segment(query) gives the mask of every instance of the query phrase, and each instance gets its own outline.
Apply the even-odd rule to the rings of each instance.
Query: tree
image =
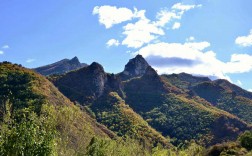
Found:
[[[43,156],[54,155],[54,138],[55,134],[53,129],[48,129],[48,126],[45,125],[46,121],[42,117],[38,117],[34,112],[31,112],[27,109],[23,109],[20,113],[19,119],[17,120],[9,119],[4,121],[0,126],[1,133],[0,134],[0,156],[8,155],[9,156],[24,156],[28,155],[31,156],[36,155]]]
[[[252,132],[251,131],[247,131],[242,134],[240,136],[238,140],[240,141],[241,146],[245,148],[250,151],[251,149],[252,151]]]

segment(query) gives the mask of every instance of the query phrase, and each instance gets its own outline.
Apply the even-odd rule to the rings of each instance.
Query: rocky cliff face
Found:
[[[99,97],[103,94],[105,87],[106,82],[107,84],[107,75],[104,70],[102,66],[99,64],[95,62],[93,63],[89,66],[90,75],[91,74],[93,78],[93,83],[92,83],[95,87],[95,94],[98,98]]]
[[[123,95],[121,88],[121,82],[119,78],[115,75],[113,74],[108,74],[106,73],[101,65],[95,62],[94,62],[89,66],[85,67],[75,71],[70,72],[57,78],[53,81],[54,83],[59,89],[62,92],[73,101],[77,101],[81,104],[83,105],[88,104],[92,102],[104,94],[104,92],[109,92],[114,91],[118,93],[119,95]]]
[[[120,76],[122,80],[125,80],[135,77],[143,76],[145,73],[145,72],[149,65],[146,61],[141,55],[138,55],[134,58],[129,60],[129,61],[125,66],[125,68],[123,72],[118,74],[120,75],[118,76]]]
[[[71,59],[64,59],[60,61],[56,62],[55,63],[40,67],[33,69],[37,72],[43,75],[48,76],[46,75],[58,74],[62,74],[68,72],[72,70],[75,70],[86,66],[88,65],[84,63],[80,63],[78,58],[76,57],[75,57]]]

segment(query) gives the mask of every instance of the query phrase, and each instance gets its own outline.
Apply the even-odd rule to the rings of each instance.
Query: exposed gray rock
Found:
[[[99,97],[103,94],[105,87],[106,82],[107,84],[107,75],[104,70],[102,66],[99,64],[95,62],[94,62],[89,66],[91,73],[92,71],[93,77],[93,82],[96,89],[95,90],[95,94],[98,98]]]
[[[149,66],[149,65],[145,59],[140,55],[138,55],[134,58],[129,60],[129,61],[125,66],[125,68],[123,72],[118,74],[120,75],[118,76],[120,76],[122,80],[125,80],[135,77],[143,76],[145,74],[146,70]]]

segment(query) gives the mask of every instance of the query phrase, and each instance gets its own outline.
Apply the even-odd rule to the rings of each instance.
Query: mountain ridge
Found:
[[[81,105],[85,105],[93,109],[92,105],[104,95],[111,92],[117,92],[120,96],[134,111],[142,116],[149,124],[151,126],[159,131],[165,136],[170,136],[178,138],[178,142],[193,139],[208,146],[226,140],[233,140],[242,132],[251,128],[248,124],[241,120],[226,109],[222,110],[221,107],[215,107],[215,104],[201,96],[197,97],[196,90],[192,89],[204,83],[213,83],[215,82],[206,77],[197,77],[184,73],[167,76],[163,75],[159,76],[157,72],[149,65],[141,55],[138,55],[128,61],[123,72],[116,74],[109,74],[105,72],[101,65],[97,63],[93,63],[89,66],[65,74],[61,76],[53,82],[59,89],[63,93],[73,101],[78,101]],[[68,96],[69,93],[73,95],[79,92],[82,97],[88,97],[92,99],[91,101],[86,100],[83,101],[81,98]],[[89,89],[90,86],[97,87],[101,91],[99,95]],[[81,71],[90,71],[80,75],[77,73]],[[186,134],[184,134],[180,131],[181,127]],[[96,70],[97,74],[89,74]],[[217,125],[222,125],[227,125],[221,128]],[[188,123],[187,118],[193,119]],[[111,84],[116,84],[115,87],[111,87]],[[182,128],[180,124],[187,125]],[[70,81],[64,82],[67,78]],[[231,136],[225,136],[225,134],[229,134]],[[62,89],[62,87],[69,88],[67,89]],[[169,116],[174,113],[173,117]],[[73,78],[76,82],[72,82]],[[93,83],[95,82],[99,82],[99,84]],[[110,83],[107,82],[110,78]],[[180,85],[181,81],[183,85]],[[74,89],[72,93],[70,91]],[[194,112],[192,114],[188,112]],[[75,75],[74,77],[70,75]]]
[[[68,72],[72,70],[75,70],[86,66],[88,65],[84,63],[80,63],[78,58],[75,56],[74,58],[70,59],[63,59],[54,63],[39,67],[32,69],[39,73],[46,76],[56,74],[62,74]]]

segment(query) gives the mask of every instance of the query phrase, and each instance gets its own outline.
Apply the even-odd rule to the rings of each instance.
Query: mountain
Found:
[[[233,84],[226,80],[220,79],[212,81],[210,79],[202,77],[198,77],[187,74],[182,73],[182,74],[163,75],[163,79],[179,88],[183,89],[194,98],[197,96],[207,101],[211,105],[228,112],[238,117],[249,124],[252,124],[252,93],[245,90]]]
[[[216,108],[210,105],[202,99],[193,99],[185,92],[167,82],[154,71],[150,66],[142,77],[135,78],[128,81],[124,84],[125,99],[126,103],[138,113],[154,128],[161,132],[165,136],[169,136],[178,140],[174,143],[178,143],[184,140],[189,140],[193,139],[206,145],[210,145],[221,142],[225,140],[234,140],[242,131],[250,129],[248,125],[235,116],[231,114]],[[196,84],[197,80],[188,79]],[[199,78],[199,81],[203,78]]]
[[[252,122],[252,97],[251,99],[252,93],[248,92],[249,91],[244,90],[237,86],[232,84],[225,80],[215,80],[217,81],[209,82],[203,82],[193,87],[192,90],[193,94],[205,99],[206,100],[216,107],[226,111],[235,115],[241,119],[249,123],[250,125]]]
[[[87,105],[92,102],[98,98],[105,92],[111,92],[113,91],[118,92],[119,95],[122,95],[121,86],[120,80],[118,79],[116,75],[112,74],[108,74],[106,73],[101,65],[95,62],[92,63],[92,64],[88,66],[75,71],[72,71],[63,75],[52,77],[50,79],[59,89],[59,90],[63,93],[73,101],[77,101],[82,105]]]
[[[161,75],[162,78],[173,85],[179,88],[184,90],[188,90],[191,86],[193,86],[198,83],[203,82],[212,81],[207,77],[200,77],[194,76],[190,74],[185,73],[181,73],[179,74],[163,75]]]
[[[88,65],[84,63],[80,63],[78,58],[76,57],[75,57],[71,59],[64,59],[60,61],[56,62],[52,64],[51,64],[36,68],[34,68],[35,71],[43,75],[47,75],[58,74],[62,74],[68,72],[72,70],[75,70],[86,66]]]
[[[148,124],[143,118],[131,109],[119,95],[115,92],[111,92],[106,95],[104,95],[100,98],[93,104],[90,107],[91,109],[95,114],[97,121],[105,125],[111,130],[115,132],[118,136],[129,136],[135,139],[140,141],[144,146],[145,147],[149,147],[149,148],[157,145],[160,144],[165,147],[169,147],[169,148],[173,147],[169,142],[169,140],[163,136],[158,132],[150,126]]]
[[[60,74],[46,77],[21,66],[6,62],[0,63],[0,152],[4,155],[42,155],[79,155],[165,155],[169,154],[174,155],[217,155],[221,153],[241,155],[248,153],[251,144],[247,142],[252,135],[247,130],[252,130],[251,123],[252,97],[251,93],[225,80],[211,80],[206,77],[199,77],[184,73],[167,75],[159,75],[145,60],[140,54],[127,63],[123,72],[116,74],[106,73],[99,63],[95,62],[87,66]],[[202,146],[209,147],[205,152]]]
[[[129,60],[129,61],[125,66],[124,71],[118,74],[121,79],[122,81],[123,79],[123,81],[134,77],[138,77],[144,75],[145,72],[149,65],[145,59],[140,55],[138,55],[134,58]]]
[[[122,136],[130,136],[131,138],[135,138],[148,147],[152,147],[154,145],[161,144],[165,146],[171,146],[168,140],[155,130],[149,126],[147,122],[143,119],[129,107],[127,105],[122,98],[125,96],[122,90],[122,84],[119,77],[117,75],[105,73],[104,68],[99,64],[95,62],[88,66],[75,71],[72,71],[63,75],[49,78],[59,89],[62,93],[68,97],[73,101],[76,101],[82,105],[87,106],[94,115],[99,122],[107,126],[110,130],[114,131],[117,135]]]
[[[58,76],[49,79],[58,87],[60,91],[72,101],[76,101],[89,108],[91,112],[95,115],[97,120],[119,135],[125,135],[132,131],[131,127],[136,127],[132,121],[126,118],[134,119],[137,124],[147,122],[148,127],[153,128],[160,132],[164,137],[170,137],[175,139],[174,143],[178,144],[187,140],[193,139],[200,143],[208,146],[225,141],[231,140],[235,140],[240,133],[251,129],[248,123],[242,120],[234,114],[228,111],[223,110],[213,104],[202,96],[193,96],[197,94],[193,88],[202,83],[208,82],[212,82],[209,78],[203,77],[197,77],[184,73],[177,75],[176,74],[159,76],[155,70],[149,65],[141,55],[138,55],[126,64],[124,71],[118,74],[109,74],[105,72],[101,65],[97,63],[93,63],[89,66]],[[142,134],[140,140],[146,140],[146,135],[140,130],[132,136]],[[150,130],[154,137],[157,132]],[[125,112],[133,112],[126,115]],[[153,138],[163,144],[160,140]],[[218,92],[218,87],[215,91]],[[129,108],[125,107],[127,104]],[[113,123],[120,123],[119,125]]]
[[[89,143],[94,136],[101,138],[114,138],[116,135],[104,126],[98,123],[84,111],[83,111],[75,105],[61,93],[58,90],[54,85],[43,76],[20,66],[4,62],[6,63],[0,63],[0,128],[1,132],[0,136],[0,147],[1,155],[22,155],[14,152],[21,152],[23,148],[26,153],[30,149],[33,154],[36,147],[40,152],[57,151],[57,153],[64,153],[67,155],[75,155],[86,149]],[[56,146],[54,150],[49,147],[53,147]],[[27,155],[31,155],[31,153],[22,154]]]

